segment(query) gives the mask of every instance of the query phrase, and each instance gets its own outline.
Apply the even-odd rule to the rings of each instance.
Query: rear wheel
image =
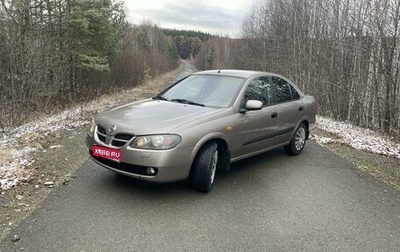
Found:
[[[209,142],[201,148],[198,154],[193,165],[193,171],[192,180],[193,186],[197,191],[206,192],[210,191],[214,182],[217,167],[218,163],[218,146],[216,142]]]
[[[290,143],[284,147],[285,152],[290,155],[299,155],[302,151],[305,145],[307,136],[307,129],[304,123],[301,123],[297,129],[296,130],[295,134],[292,139]]]

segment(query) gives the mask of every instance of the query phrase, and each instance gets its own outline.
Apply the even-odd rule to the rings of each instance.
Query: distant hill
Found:
[[[165,28],[160,28],[161,32],[163,32],[165,35],[173,37],[182,36],[189,38],[192,37],[197,37],[203,42],[207,41],[213,38],[218,37],[209,33],[205,33],[200,31],[186,30],[171,29]]]

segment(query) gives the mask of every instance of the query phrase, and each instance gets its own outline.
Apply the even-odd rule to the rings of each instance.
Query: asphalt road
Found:
[[[45,200],[42,207],[38,209],[0,243],[0,251],[189,251],[400,251],[400,193],[369,176],[356,170],[352,165],[310,140],[301,155],[294,157],[287,156],[281,148],[234,164],[230,172],[217,174],[215,186],[209,194],[194,192],[187,182],[168,184],[151,184],[118,176],[89,160],[76,172],[77,178],[68,186],[60,187]],[[11,242],[13,235],[18,235],[21,239],[17,242]]]

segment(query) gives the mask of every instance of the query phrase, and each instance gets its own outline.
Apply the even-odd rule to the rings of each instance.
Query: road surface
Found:
[[[42,207],[38,209],[0,243],[1,251],[97,251],[373,251],[400,251],[400,193],[369,176],[358,171],[349,163],[310,140],[300,156],[288,157],[281,148],[234,164],[231,172],[217,174],[215,188],[208,194],[197,193],[185,182],[169,184],[150,184],[118,176],[88,160],[77,172],[77,178],[71,185],[58,188],[44,203]],[[13,234],[22,238],[17,242],[11,242]]]

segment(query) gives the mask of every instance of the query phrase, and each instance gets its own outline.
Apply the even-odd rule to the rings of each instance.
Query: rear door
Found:
[[[289,82],[282,78],[277,76],[272,76],[271,79],[275,94],[279,117],[278,128],[279,142],[288,142],[292,137],[296,128],[301,120],[304,116],[305,110],[303,103],[300,98],[299,94],[296,90]]]

